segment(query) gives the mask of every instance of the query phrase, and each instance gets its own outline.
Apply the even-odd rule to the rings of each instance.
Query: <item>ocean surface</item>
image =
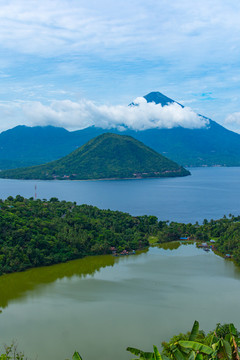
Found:
[[[35,185],[37,197],[42,199],[47,198],[56,197],[62,200],[75,201],[79,204],[90,204],[105,209],[119,210],[135,215],[155,215],[161,220],[166,220],[182,222],[201,222],[205,219],[217,219],[229,214],[240,215],[240,167],[233,168],[217,167],[211,168],[191,168],[191,176],[175,178],[131,180],[97,181],[50,181],[10,180],[0,179],[0,197],[2,199],[19,194],[27,198],[35,196]]]

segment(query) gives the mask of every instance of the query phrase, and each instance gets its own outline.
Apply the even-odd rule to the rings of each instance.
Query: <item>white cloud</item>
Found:
[[[227,128],[233,131],[240,133],[240,112],[234,112],[236,113],[229,114],[226,118],[224,124]]]
[[[239,19],[240,3],[235,0],[224,1],[220,0],[175,0],[171,2],[164,0],[131,0],[126,4],[126,0],[50,0],[10,0],[0,0],[0,76],[1,80],[0,89],[1,99],[14,99],[15,94],[11,88],[16,85],[26,89],[18,96],[23,100],[29,100],[27,88],[33,87],[37,84],[43,84],[42,91],[31,93],[31,99],[46,101],[54,97],[46,91],[47,84],[53,84],[55,90],[62,89],[68,92],[68,98],[74,101],[79,98],[79,94],[102,102],[107,101],[116,104],[115,98],[120,97],[122,102],[139,94],[144,94],[146,89],[154,88],[169,95],[174,99],[193,98],[195,102],[195,110],[221,121],[228,112],[239,111],[232,99],[239,91],[238,81],[239,73],[240,23]],[[211,91],[216,101],[202,101],[201,93]],[[225,108],[227,102],[231,108]]]
[[[230,114],[228,115],[225,121],[226,123],[231,124],[235,124],[240,125],[240,112],[236,112],[232,114]]]
[[[157,128],[171,128],[180,126],[184,128],[197,129],[207,126],[208,122],[207,120],[199,116],[190,107],[182,107],[176,103],[169,104],[165,106],[153,103],[148,103],[144,98],[140,97],[133,102],[138,106],[115,105],[117,106],[98,105],[93,102],[88,100],[84,100],[77,102],[69,101],[71,100],[54,101],[47,105],[40,102],[32,101],[25,102],[5,103],[0,103],[0,114],[1,118],[10,119],[12,120],[6,124],[8,129],[20,123],[29,126],[43,126],[50,125],[63,127],[71,130],[75,130],[93,126],[104,128],[116,128],[120,129],[127,128],[135,130],[141,130]],[[1,129],[6,130],[6,127]]]
[[[99,53],[105,57],[116,54],[131,54],[132,58],[137,57],[172,56],[177,53],[183,62],[191,55],[191,62],[202,63],[202,59],[207,55],[207,60],[212,57],[216,60],[219,53],[226,54],[223,50],[227,48],[228,52],[226,56],[230,59],[232,53],[238,53],[240,24],[239,19],[240,5],[234,0],[228,2],[221,0],[197,0],[193,2],[189,0],[177,0],[173,2],[152,0],[146,2],[142,0],[131,0],[126,7],[125,0],[114,1],[103,0],[99,1],[67,0],[36,1],[13,0],[9,3],[4,0],[0,0],[0,46],[22,53],[46,56],[56,56],[62,54],[82,54],[88,52]]]

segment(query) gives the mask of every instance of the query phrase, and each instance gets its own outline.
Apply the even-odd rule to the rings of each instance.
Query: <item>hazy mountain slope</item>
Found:
[[[0,172],[0,177],[9,178],[34,179],[90,179],[113,178],[171,177],[189,175],[189,172],[172,161],[164,157],[137,140],[127,136],[122,136],[108,133],[99,136],[91,140],[81,147],[63,158],[44,165],[20,169],[8,170]]]
[[[62,157],[84,144],[91,139],[105,132],[108,132],[125,135],[129,135],[141,141],[152,148],[156,151],[179,163],[184,166],[220,165],[233,166],[240,166],[240,135],[226,129],[215,122],[209,119],[209,124],[206,128],[198,129],[186,129],[179,127],[168,129],[152,129],[141,131],[125,130],[124,132],[120,132],[115,129],[104,129],[93,127],[71,132],[61,128],[57,128],[49,126],[45,127],[35,127],[31,128],[24,126],[19,126],[0,134],[0,169],[39,164],[45,163]],[[163,106],[174,101],[158,92],[152,92],[145,96],[146,100],[150,102],[161,103]]]
[[[39,164],[48,161],[50,161],[65,155],[69,148],[74,147],[66,129],[49,126],[45,127],[34,127],[18,126],[0,134],[0,166],[8,161],[10,165],[16,164],[16,166]]]

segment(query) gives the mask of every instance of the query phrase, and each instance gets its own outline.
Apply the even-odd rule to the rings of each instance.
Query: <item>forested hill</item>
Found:
[[[76,180],[83,179],[103,179],[126,178],[170,177],[183,176],[190,175],[189,171],[151,149],[132,137],[108,133],[106,133],[91,140],[87,143],[67,156],[63,158],[44,165],[20,169],[8,170],[0,172],[0,178],[30,179],[72,179]]]
[[[15,198],[10,197],[4,201],[0,200],[0,274],[11,272],[22,271],[28,268],[53,264],[83,257],[87,255],[102,254],[106,254],[111,253],[111,247],[115,247],[118,252],[125,250],[135,250],[140,249],[148,245],[148,235],[156,233],[158,225],[157,217],[151,216],[133,217],[128,214],[117,211],[101,210],[93,206],[83,205],[78,206],[74,203],[63,201],[53,198],[48,201],[25,199],[19,195]]]

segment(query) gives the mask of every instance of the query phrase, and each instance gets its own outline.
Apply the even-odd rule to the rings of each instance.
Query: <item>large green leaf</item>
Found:
[[[208,342],[209,346],[211,346],[216,343],[217,343],[219,339],[218,338],[215,333],[214,331],[213,333],[206,338],[206,339],[210,340]]]
[[[230,323],[232,324],[229,324],[229,331],[232,335],[237,336],[238,335],[237,330],[234,325],[235,324]]]
[[[159,353],[158,348],[154,345],[153,344],[154,354],[154,360],[162,360],[161,354]]]
[[[162,354],[161,357],[162,355],[162,360],[170,360],[169,357],[165,356],[167,355]]]
[[[130,352],[135,355],[137,355],[137,356],[141,354],[142,351],[140,349],[129,347],[128,346],[126,350]]]
[[[171,349],[175,359],[178,360],[185,360],[188,358],[175,346],[173,346],[172,349]]]
[[[9,359],[6,354],[2,354],[1,356],[0,354],[0,360],[8,360]]]
[[[213,350],[209,347],[203,344],[197,342],[191,341],[185,341],[181,340],[178,342],[181,347],[191,349],[195,351],[196,351],[200,352],[204,354],[211,355],[213,352]]]
[[[199,322],[195,320],[195,321],[192,328],[189,338],[189,341],[193,341],[195,340],[197,335],[198,335],[199,327]]]
[[[218,341],[212,344],[212,348],[214,352],[213,356],[217,356],[217,354],[221,346],[220,341],[219,339]]]
[[[228,341],[224,340],[222,340],[223,349],[226,359],[227,359],[231,360],[232,358],[232,351],[231,346]]]
[[[196,356],[195,360],[203,360],[203,355],[199,353],[196,355]]]
[[[77,352],[76,351],[73,355],[72,360],[83,360],[79,353]]]
[[[188,360],[203,360],[204,358],[203,359],[203,354],[197,353],[193,351],[192,350],[189,356]]]
[[[191,351],[190,356],[189,354],[188,360],[195,360],[196,358],[196,353],[193,351]]]
[[[126,347],[128,348],[126,350],[137,356],[138,356],[142,359],[147,360],[153,360],[154,358],[154,354],[151,352],[145,352],[139,349],[134,348],[130,347]]]

